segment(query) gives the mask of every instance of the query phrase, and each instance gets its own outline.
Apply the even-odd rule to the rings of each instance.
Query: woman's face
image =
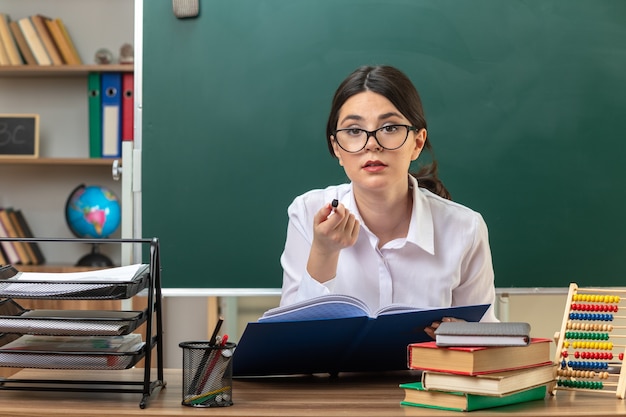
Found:
[[[399,186],[406,187],[410,162],[417,159],[424,145],[427,133],[424,128],[417,132],[410,130],[406,141],[400,148],[393,150],[383,149],[377,142],[372,135],[368,138],[365,148],[355,153],[350,153],[342,149],[331,136],[334,152],[354,186],[379,191],[392,186]],[[381,95],[370,91],[366,91],[357,94],[348,99],[340,109],[336,129],[355,128],[372,131],[388,125],[412,125],[388,99]]]

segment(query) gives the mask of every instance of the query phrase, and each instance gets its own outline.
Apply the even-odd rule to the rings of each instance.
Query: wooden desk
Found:
[[[233,384],[233,406],[222,408],[194,408],[181,405],[181,370],[169,369],[165,372],[167,387],[156,393],[149,400],[145,409],[139,409],[140,394],[48,392],[26,391],[0,391],[0,416],[15,417],[39,417],[43,415],[51,417],[94,416],[105,417],[142,416],[273,416],[313,416],[317,417],[350,416],[366,417],[421,416],[462,416],[463,413],[399,406],[404,393],[397,384],[414,380],[415,376],[410,371],[381,375],[340,375],[336,380],[323,376],[274,378],[236,379]],[[607,394],[578,393],[559,391],[555,397],[549,396],[544,400],[480,411],[471,412],[470,417],[525,416],[592,416],[596,417],[626,415],[626,402]],[[58,377],[58,371],[26,369],[20,372],[13,377],[34,378]],[[116,377],[137,379],[137,373],[141,368],[124,371],[109,371],[111,379]],[[102,373],[73,371],[82,379],[102,377]],[[68,372],[62,371],[65,378]]]

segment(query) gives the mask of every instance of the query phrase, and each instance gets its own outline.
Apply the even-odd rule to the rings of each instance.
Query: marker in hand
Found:
[[[339,203],[338,199],[333,199],[331,203],[331,211],[328,216],[329,217],[333,215],[336,211],[337,207],[338,207]]]

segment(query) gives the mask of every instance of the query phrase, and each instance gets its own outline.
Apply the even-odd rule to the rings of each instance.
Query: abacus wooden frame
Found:
[[[560,332],[555,333],[554,337],[556,342],[556,351],[554,359],[554,363],[558,365],[555,372],[560,368],[560,364],[563,359],[562,353],[568,350],[564,346],[566,340],[567,324],[570,319],[570,315],[573,299],[580,291],[584,293],[601,293],[626,294],[626,290],[611,288],[580,288],[574,283],[570,283],[567,300]],[[615,385],[615,389],[591,389],[587,388],[558,386],[558,380],[565,379],[576,382],[577,378],[571,376],[567,377],[559,376],[555,373],[555,380],[550,390],[551,394],[555,395],[557,390],[582,391],[601,394],[602,393],[615,393],[616,397],[620,399],[624,399],[626,394],[626,366],[624,366],[622,359],[622,363],[618,365],[620,368],[617,383],[611,383],[611,386]],[[621,344],[624,356],[626,356],[626,346]],[[626,319],[626,316],[616,316],[621,319]],[[616,376],[615,372],[609,375]],[[594,380],[598,377],[594,375]],[[616,338],[621,336],[612,336]]]

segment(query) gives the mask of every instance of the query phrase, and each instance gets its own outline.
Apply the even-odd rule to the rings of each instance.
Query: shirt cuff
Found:
[[[325,295],[332,293],[334,286],[335,279],[332,279],[323,283],[321,283],[313,278],[306,272],[301,282],[297,298],[299,299],[296,301],[301,301],[320,296]]]

